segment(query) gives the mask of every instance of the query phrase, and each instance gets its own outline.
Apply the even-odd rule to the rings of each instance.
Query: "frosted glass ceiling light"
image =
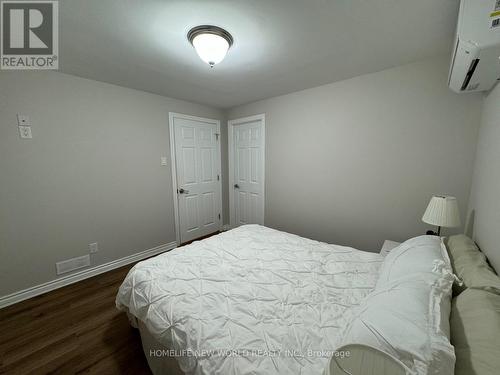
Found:
[[[195,49],[201,59],[212,67],[222,61],[233,43],[232,35],[223,29],[216,26],[204,25],[202,26],[198,26],[190,30],[187,37]]]

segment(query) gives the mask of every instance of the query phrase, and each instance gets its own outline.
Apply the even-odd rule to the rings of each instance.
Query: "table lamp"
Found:
[[[449,196],[433,196],[430,201],[428,206],[422,218],[423,222],[434,225],[438,227],[437,233],[428,230],[427,234],[440,236],[441,231],[441,227],[458,227],[461,223],[457,200],[455,197]]]

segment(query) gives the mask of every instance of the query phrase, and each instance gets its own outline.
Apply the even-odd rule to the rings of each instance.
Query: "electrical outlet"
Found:
[[[31,128],[30,126],[18,126],[19,130],[20,138],[23,139],[32,139],[32,135]]]
[[[99,251],[98,247],[98,243],[96,242],[97,243],[93,243],[89,244],[89,247],[90,253],[97,253]]]

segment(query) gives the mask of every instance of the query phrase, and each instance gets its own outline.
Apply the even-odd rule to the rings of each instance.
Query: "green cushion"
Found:
[[[454,295],[459,294],[466,288],[471,288],[487,290],[500,294],[500,278],[489,265],[485,256],[479,249],[472,239],[462,234],[449,237],[447,241],[447,247],[454,272],[463,282],[463,286],[454,286]]]
[[[453,299],[450,319],[451,337],[450,341],[455,348],[456,360],[455,375],[496,375],[500,373],[500,295],[483,290],[475,289],[468,289]]]

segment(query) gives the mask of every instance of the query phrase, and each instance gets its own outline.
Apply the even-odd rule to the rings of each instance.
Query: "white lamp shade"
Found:
[[[440,227],[457,227],[461,225],[459,210],[457,200],[455,197],[447,196],[433,196],[430,201],[428,206],[422,218],[423,222]]]
[[[222,37],[221,36],[209,33],[197,35],[193,39],[192,43],[197,53],[202,60],[208,64],[212,66],[219,63],[223,60],[227,53],[230,46],[227,40]]]

